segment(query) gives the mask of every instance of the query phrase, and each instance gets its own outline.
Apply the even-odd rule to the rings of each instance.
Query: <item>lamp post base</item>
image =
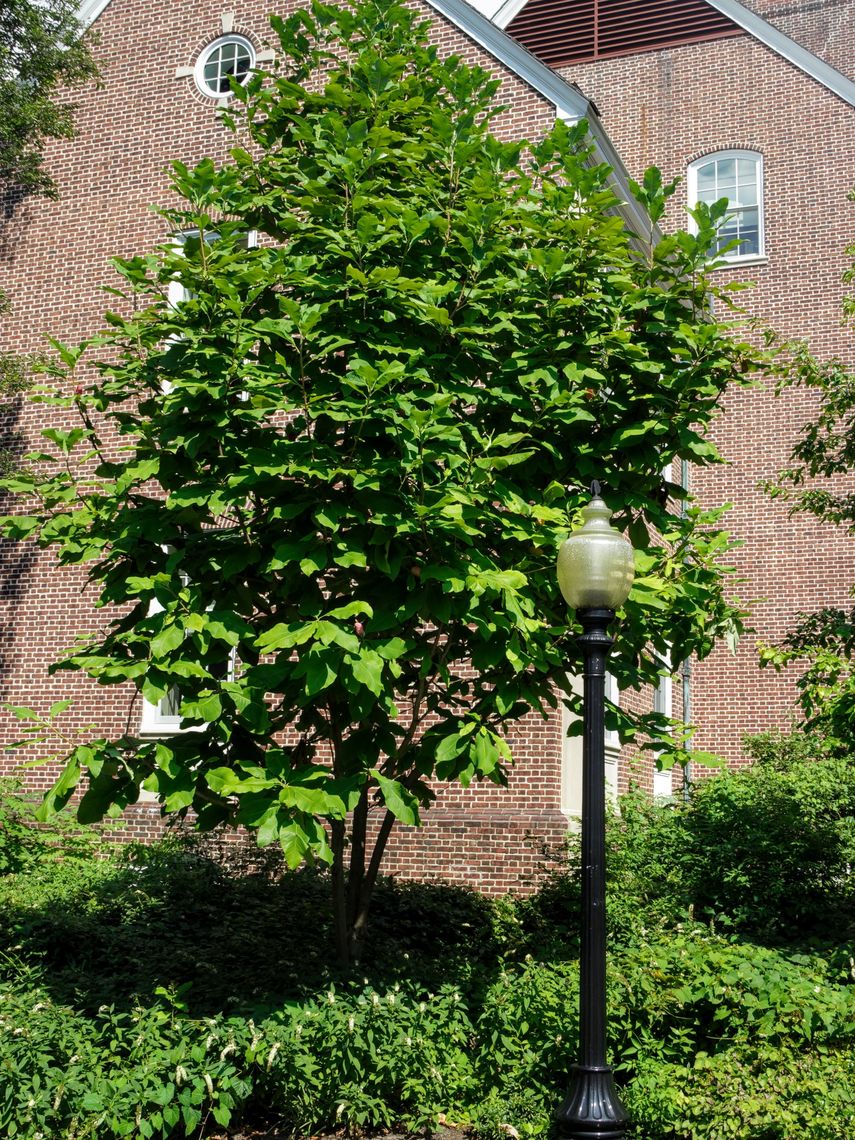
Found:
[[[608,1066],[587,1066],[579,1065],[574,1068],[573,1082],[569,1096],[556,1113],[559,1135],[564,1140],[623,1140],[628,1123],[628,1117],[615,1088],[612,1069]]]

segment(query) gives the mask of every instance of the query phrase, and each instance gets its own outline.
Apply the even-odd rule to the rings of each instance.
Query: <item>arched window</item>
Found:
[[[764,254],[763,213],[763,177],[762,156],[757,152],[745,150],[727,150],[706,155],[691,163],[688,170],[688,199],[690,207],[702,202],[711,204],[723,198],[728,199],[729,209],[719,229],[717,239],[710,252],[718,253],[733,242],[738,243],[720,255],[730,261],[735,261],[760,257]]]

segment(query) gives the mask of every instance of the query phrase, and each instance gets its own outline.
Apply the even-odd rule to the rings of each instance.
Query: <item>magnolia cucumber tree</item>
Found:
[[[371,894],[393,823],[417,824],[439,781],[505,780],[512,757],[502,730],[533,709],[547,712],[574,656],[573,631],[555,583],[555,554],[596,476],[637,549],[638,579],[627,604],[614,669],[622,686],[654,681],[668,651],[675,666],[739,624],[718,559],[728,544],[715,516],[674,508],[683,491],[662,479],[671,460],[716,461],[705,431],[727,384],[758,366],[757,354],[714,319],[704,269],[718,208],[698,214],[698,228],[648,245],[625,230],[605,167],[593,162],[586,126],[557,123],[543,140],[505,142],[491,134],[498,80],[432,47],[415,13],[384,0],[347,9],[320,5],[272,23],[281,43],[281,72],[236,89],[228,123],[236,143],[226,164],[175,165],[173,184],[184,205],[165,214],[173,239],[152,255],[116,262],[122,285],[105,334],[81,347],[56,346],[55,400],[80,417],[74,427],[47,429],[45,451],[10,485],[37,507],[5,522],[7,534],[52,548],[61,564],[87,567],[92,595],[108,622],[54,666],[125,687],[136,704],[178,703],[185,731],[161,738],[88,738],[70,751],[44,810],[55,810],[83,783],[78,815],[93,822],[153,791],[167,814],[192,814],[200,828],[241,824],[263,844],[280,843],[290,866],[316,859],[331,863],[340,957],[357,955]],[[667,194],[652,171],[637,192],[657,219]],[[627,732],[656,726],[640,717]]]

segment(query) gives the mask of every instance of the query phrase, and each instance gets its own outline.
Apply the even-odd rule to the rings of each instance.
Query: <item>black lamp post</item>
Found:
[[[606,660],[613,643],[607,632],[616,610],[628,597],[634,575],[633,554],[631,544],[610,525],[610,512],[599,495],[600,487],[595,481],[591,487],[593,498],[583,510],[584,525],[564,542],[558,555],[558,580],[564,599],[575,609],[584,632],[576,639],[584,658],[584,698],[581,927],[579,1064],[575,1067],[569,1095],[556,1114],[560,1136],[567,1140],[623,1140],[629,1119],[616,1090],[611,1067],[606,1064],[606,969],[604,713]]]

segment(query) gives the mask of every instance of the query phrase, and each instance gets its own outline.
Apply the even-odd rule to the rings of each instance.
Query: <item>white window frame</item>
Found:
[[[559,809],[572,825],[579,826],[582,814],[583,744],[583,735],[569,735],[570,726],[581,719],[569,710],[566,702],[562,702],[561,804]],[[618,731],[607,729],[605,733],[604,750],[606,799],[612,803],[617,803],[618,785],[618,770],[621,748]],[[620,708],[620,691],[613,675],[605,673],[605,698]],[[567,680],[573,692],[579,696],[583,696],[584,680],[582,674],[567,674]]]
[[[238,81],[241,85],[245,84],[251,75],[257,63],[257,54],[254,46],[248,38],[239,34],[230,32],[218,37],[206,45],[199,55],[193,68],[193,74],[196,85],[201,94],[211,99],[223,102],[231,98],[232,94],[231,88],[225,91],[218,91],[210,87],[205,77],[205,69],[215,51],[230,44],[234,44],[245,49],[249,55],[249,66],[245,77]]]
[[[165,697],[155,704],[143,697],[140,727],[139,731],[141,737],[162,737],[204,731],[208,724],[186,725],[181,724],[184,718],[180,715],[165,714],[160,710]],[[226,681],[234,680],[236,665],[236,648],[232,648],[227,655]],[[163,607],[155,598],[149,604],[149,616],[163,611]],[[190,581],[182,572],[182,579],[185,585]]]
[[[742,253],[736,250],[714,254],[730,264],[740,264],[753,263],[766,260],[764,192],[764,167],[763,156],[760,152],[746,149],[726,149],[708,153],[694,160],[689,164],[687,172],[687,198],[689,207],[694,208],[698,203],[698,173],[700,169],[712,162],[730,159],[754,162],[756,173],[758,222],[758,252]],[[690,230],[697,233],[697,227],[694,219],[690,217]]]
[[[671,669],[671,655],[669,650],[666,658],[665,667],[660,675],[657,685],[653,693],[653,711],[669,718],[673,717],[673,675]],[[673,768],[666,770],[660,770],[654,767],[653,780],[653,795],[655,799],[660,799],[670,798],[673,794]]]

